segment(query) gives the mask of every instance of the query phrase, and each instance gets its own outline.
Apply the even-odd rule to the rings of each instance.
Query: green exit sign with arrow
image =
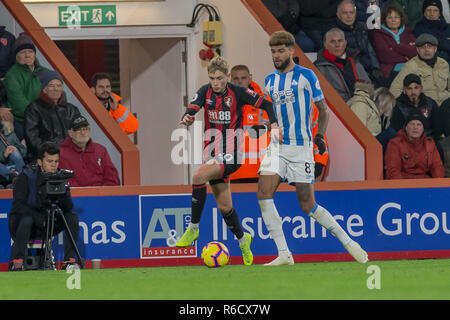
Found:
[[[79,6],[74,5],[70,6],[59,6],[58,8],[59,18],[58,18],[60,26],[64,26],[71,27],[75,28],[81,26],[93,26],[116,25],[116,20],[117,14],[115,5]]]

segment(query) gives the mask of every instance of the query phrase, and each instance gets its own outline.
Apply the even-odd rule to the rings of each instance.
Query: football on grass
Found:
[[[205,247],[204,245],[202,252],[201,257],[206,266],[213,268],[225,266],[229,261],[230,257],[228,249],[223,243],[216,241],[212,241],[214,242],[209,242]]]

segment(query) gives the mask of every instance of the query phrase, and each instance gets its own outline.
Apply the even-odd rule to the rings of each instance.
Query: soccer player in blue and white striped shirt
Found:
[[[282,228],[282,220],[278,213],[273,200],[274,194],[283,178],[286,178],[289,183],[296,186],[296,191],[302,210],[337,237],[348,251],[358,262],[364,263],[369,260],[367,253],[354,241],[348,235],[340,226],[326,209],[316,203],[314,195],[314,166],[313,143],[317,145],[321,154],[325,151],[325,144],[323,139],[329,118],[327,107],[318,79],[312,70],[305,68],[294,63],[293,58],[295,39],[288,31],[277,31],[271,35],[269,42],[273,61],[276,71],[266,77],[265,86],[272,99],[279,126],[282,131],[283,141],[272,141],[261,164],[257,195],[263,218],[267,228],[275,242],[278,250],[278,257],[267,265],[274,265],[293,264],[294,260],[286,242]],[[319,111],[318,124],[318,132],[313,140],[311,131],[313,107],[312,100],[316,105]]]

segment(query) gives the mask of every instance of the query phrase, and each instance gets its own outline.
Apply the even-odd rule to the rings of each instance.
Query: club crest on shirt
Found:
[[[233,102],[233,98],[230,96],[226,96],[224,99],[224,104],[228,107],[230,108]]]
[[[248,88],[247,87],[246,92],[254,97],[258,96],[257,95],[257,93],[252,90]]]
[[[102,164],[102,159],[100,158],[97,159],[98,166],[101,166]]]
[[[426,118],[428,118],[430,114],[429,115],[429,110],[428,109],[424,109],[422,112],[423,116]]]
[[[1,42],[3,46],[7,46],[8,42],[8,39],[6,38],[1,38],[0,41]]]

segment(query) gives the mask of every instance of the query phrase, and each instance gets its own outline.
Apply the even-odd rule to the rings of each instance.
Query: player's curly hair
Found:
[[[288,47],[293,47],[295,43],[295,39],[293,35],[289,32],[283,30],[281,31],[277,31],[273,33],[270,37],[269,42],[269,46],[274,46],[285,45]]]
[[[207,67],[208,74],[211,73],[213,73],[217,71],[220,71],[227,75],[228,74],[229,66],[228,62],[222,57],[220,56],[218,56],[216,57],[210,61]]]

